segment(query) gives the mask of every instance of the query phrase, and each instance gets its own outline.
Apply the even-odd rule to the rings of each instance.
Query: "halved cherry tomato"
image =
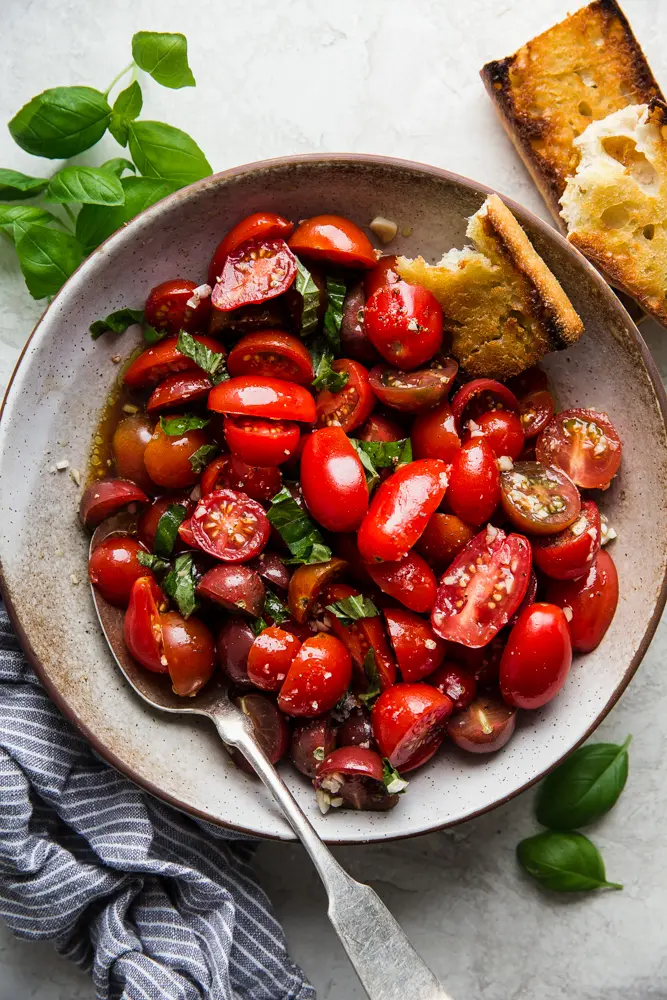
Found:
[[[537,367],[532,367],[527,369],[518,375],[507,380],[507,386],[519,401],[525,396],[536,391],[546,390],[548,387],[548,381],[546,373]]]
[[[535,602],[538,586],[537,576],[533,568],[531,569],[529,583],[521,603],[513,615],[508,622],[508,627],[513,627],[521,614],[524,610]]]
[[[337,733],[337,738],[342,747],[357,746],[367,749],[375,749],[375,744],[369,712],[363,705],[357,705],[351,709],[350,714],[340,726]]]
[[[422,618],[410,611],[398,608],[385,608],[384,613],[391,642],[404,682],[414,682],[422,680],[439,667],[445,657],[446,643],[435,634],[429,624]]]
[[[366,298],[363,283],[357,283],[348,290],[343,303],[340,330],[341,352],[345,357],[366,364],[374,364],[380,361],[380,356],[366,334],[364,319],[364,310]]]
[[[178,696],[193,697],[212,676],[215,664],[215,644],[211,632],[203,622],[194,617],[186,619],[174,611],[160,615],[160,622],[164,653],[173,690]]]
[[[254,500],[267,502],[280,491],[283,476],[277,467],[251,467],[236,455],[221,455],[210,463],[203,472],[201,480],[201,490],[202,496],[220,489],[232,489],[245,493]]]
[[[290,666],[301,646],[299,638],[277,626],[270,626],[262,631],[255,640],[248,654],[247,667],[248,675],[253,684],[260,689],[272,691],[279,691],[285,679]]]
[[[167,673],[167,659],[164,653],[160,609],[164,604],[164,597],[153,576],[142,576],[134,582],[130,593],[129,604],[124,617],[123,630],[125,643],[132,657],[148,670],[159,673]]]
[[[288,589],[291,574],[280,557],[275,553],[268,551],[261,553],[253,563],[251,568],[255,570],[262,579],[284,591]]]
[[[469,524],[479,526],[489,519],[501,500],[500,477],[495,455],[491,447],[484,438],[472,438],[463,444],[453,458],[446,500],[453,513]]]
[[[254,617],[261,615],[265,602],[265,588],[257,572],[243,564],[218,564],[203,574],[197,586],[197,594],[234,613],[242,613]]]
[[[360,228],[350,220],[340,216],[325,214],[313,217],[299,224],[289,241],[290,248],[296,253],[310,259],[321,260],[337,265],[358,268],[371,268],[376,266],[377,260],[375,252],[369,240]]]
[[[519,403],[513,392],[501,383],[489,378],[479,378],[466,383],[452,398],[451,405],[458,429],[462,430],[470,419],[476,419],[487,411],[508,410],[519,415]]]
[[[411,550],[403,559],[396,561],[366,564],[369,576],[380,589],[409,609],[418,613],[425,613],[431,610],[437,593],[437,584],[433,571],[421,556]]]
[[[122,479],[108,479],[94,483],[86,489],[81,499],[79,512],[81,521],[88,528],[94,528],[104,520],[133,503],[149,503],[149,497],[132,482]]]
[[[175,336],[182,330],[190,331],[205,329],[211,309],[210,298],[197,298],[197,306],[193,308],[187,304],[197,286],[193,280],[179,278],[163,282],[152,289],[145,303],[145,321],[158,330],[165,330]]]
[[[601,549],[597,554],[595,561],[586,574],[578,579],[563,581],[549,581],[546,591],[546,599],[562,608],[568,621],[574,651],[585,653],[590,652],[598,646],[605,634],[613,618],[618,601],[618,575],[613,561],[607,550]]]
[[[302,341],[293,335],[279,330],[264,330],[248,334],[239,341],[229,354],[227,362],[228,371],[231,376],[240,376],[273,377],[307,386],[313,381],[314,375],[312,357]]]
[[[139,517],[137,525],[139,541],[152,553],[157,529],[160,519],[170,505],[184,506],[188,515],[194,510],[194,502],[186,496],[163,496],[153,501],[150,506],[146,507]],[[174,548],[175,552],[182,551],[184,547],[177,541]]]
[[[285,755],[289,747],[290,737],[289,727],[283,715],[269,698],[256,692],[248,692],[234,699],[234,703],[251,721],[254,734],[269,760],[275,764]],[[256,778],[256,772],[239,751],[235,750],[231,752],[232,759],[243,771]]]
[[[270,534],[270,525],[260,504],[241,493],[231,490],[217,490],[203,497],[198,503],[191,520],[191,528],[199,547],[213,556],[225,562],[238,563],[246,561],[257,555],[265,546]]]
[[[112,440],[112,447],[115,463],[115,469],[119,477],[130,480],[149,492],[153,490],[154,485],[147,473],[144,463],[144,456],[146,447],[152,436],[155,424],[154,418],[150,418],[143,414],[139,413],[123,418],[116,427]]]
[[[181,547],[181,542],[186,549],[198,549],[199,547],[196,539],[192,531],[191,522],[191,518],[190,517],[182,521],[178,528],[178,534],[180,541],[178,547]]]
[[[368,562],[375,561],[395,561],[405,557],[424,530],[429,519],[442,501],[448,486],[448,467],[444,462],[434,459],[424,459],[401,466],[384,482],[379,486],[373,497],[367,514],[358,531],[358,547],[363,559]]]
[[[446,397],[458,369],[457,362],[449,358],[434,361],[430,367],[410,372],[399,371],[390,366],[379,365],[371,369],[369,374],[370,386],[377,398],[384,404],[402,412],[419,413],[437,405]]]
[[[445,400],[435,407],[417,416],[411,428],[410,434],[414,459],[427,458],[436,458],[447,462],[451,462],[461,446],[454,419],[449,403]]]
[[[539,435],[543,429],[547,426],[553,417],[555,408],[552,396],[546,389],[540,389],[527,394],[520,399],[520,419],[525,439],[532,439]]]
[[[514,526],[529,533],[540,535],[556,534],[578,519],[581,506],[581,498],[575,485],[560,468],[545,465],[540,462],[520,462],[515,464],[512,470],[500,474],[502,508]]]
[[[376,411],[368,419],[359,430],[356,436],[360,441],[375,442],[390,442],[402,440],[406,437],[406,433],[403,427],[399,424],[391,417]]]
[[[247,621],[237,617],[227,618],[218,634],[216,648],[218,663],[225,677],[233,683],[235,687],[248,689],[252,684],[247,673],[247,658],[255,637]]]
[[[297,260],[283,239],[261,240],[247,240],[226,255],[219,278],[212,291],[211,302],[214,309],[227,312],[246,305],[262,303],[284,293],[294,282],[297,272]]]
[[[447,734],[458,747],[471,753],[490,753],[501,749],[509,740],[515,731],[517,714],[517,710],[499,699],[487,696],[478,698],[463,711],[453,715],[447,725]]]
[[[364,313],[364,323],[366,334],[373,345],[386,361],[403,370],[413,370],[426,363],[440,350],[443,340],[443,315],[442,308],[433,294],[425,288],[401,281],[379,288],[366,302]]]
[[[333,392],[328,389],[321,390],[317,396],[317,423],[318,427],[331,426],[340,426],[347,434],[365,422],[370,415],[376,403],[375,396],[370,386],[367,370],[358,362],[347,359],[341,359],[334,362],[331,367],[335,372],[344,372],[348,374],[348,382],[339,392]]]
[[[474,536],[475,530],[466,524],[458,516],[435,512],[429,520],[424,531],[415,544],[415,548],[425,557],[437,573],[445,569]]]
[[[256,417],[236,416],[226,416],[224,422],[224,433],[226,442],[231,452],[250,466],[260,467],[278,466],[287,461],[295,452],[298,446],[300,437],[300,429],[297,423],[290,421],[261,419]]]
[[[396,682],[397,670],[379,617],[367,617],[355,620],[345,624],[333,613],[329,612],[332,631],[344,644],[350,654],[355,670],[355,690],[366,691],[368,686],[368,679],[364,667],[364,662],[369,649],[373,650],[381,691]],[[334,583],[326,588],[320,599],[323,606],[327,607],[346,598],[359,595],[360,591],[345,584]]]
[[[180,352],[177,347],[178,337],[169,337],[155,344],[143,351],[132,363],[125,373],[123,380],[132,389],[154,386],[171,374],[187,371],[201,371],[194,361]],[[194,339],[213,352],[225,354],[225,350],[221,343],[210,337],[194,334]]]
[[[281,216],[271,212],[258,212],[245,217],[231,229],[217,247],[211,260],[208,275],[208,282],[213,287],[219,279],[224,262],[228,254],[244,243],[250,240],[272,240],[278,238],[287,239],[294,229],[293,223]]]
[[[151,480],[158,485],[170,489],[181,489],[196,483],[200,474],[192,469],[191,459],[199,449],[210,443],[210,437],[206,430],[200,429],[187,430],[183,434],[171,435],[166,433],[161,422],[158,422],[144,453],[144,463]]]
[[[531,565],[531,549],[527,539],[520,535],[512,534],[507,537],[502,530],[489,526],[473,539],[452,563],[441,581],[431,619],[433,630],[443,638],[473,648],[485,646],[509,620],[521,603],[529,584]]]
[[[315,401],[311,395],[305,388],[294,383],[275,378],[264,377],[240,376],[220,383],[211,390],[208,403],[209,409],[215,412],[241,416],[251,416],[274,420],[283,420],[310,423],[314,422],[316,416]]]
[[[549,577],[562,580],[574,579],[583,575],[593,563],[601,544],[601,522],[599,510],[593,501],[584,501],[578,518],[565,530],[556,534],[536,539],[533,545],[533,557],[536,566]]]
[[[211,389],[211,382],[207,375],[194,372],[170,375],[154,389],[146,405],[146,413],[155,413],[184,406],[190,403],[205,399]]]
[[[312,516],[326,529],[335,532],[353,532],[359,527],[368,510],[368,489],[362,463],[342,428],[333,426],[317,430],[308,437],[301,459],[301,486],[305,503]]]
[[[293,728],[290,750],[291,759],[295,767],[303,774],[310,778],[314,778],[319,765],[325,757],[335,749],[337,737],[336,731],[329,716],[300,723]]]
[[[400,279],[396,269],[397,259],[397,255],[391,254],[380,257],[375,266],[364,275],[364,287],[366,298],[369,299],[380,288],[397,283]]]
[[[362,810],[386,811],[398,804],[399,794],[389,794],[383,779],[383,766],[382,759],[375,751],[360,747],[343,746],[329,754],[318,767],[314,782],[318,803],[322,812],[326,813],[330,806],[352,808]]]
[[[301,565],[297,567],[291,577],[288,590],[288,607],[291,615],[299,624],[306,621],[318,597],[324,588],[334,579],[342,574],[347,567],[347,563],[341,559],[335,557],[325,562]]]
[[[474,675],[452,660],[445,660],[429,678],[429,683],[452,700],[454,712],[464,711],[474,700],[477,693],[477,682]]]
[[[120,607],[126,607],[129,601],[131,589],[136,579],[152,575],[139,561],[137,557],[142,548],[136,540],[126,535],[111,535],[104,539],[91,553],[88,564],[88,572],[91,583],[99,590],[106,601]]]
[[[474,421],[469,421],[464,434],[464,442],[482,436],[489,444],[497,457],[507,456],[514,461],[520,456],[523,450],[525,439],[521,421],[515,414],[509,411],[500,410],[488,411],[480,416]]]
[[[387,757],[394,768],[406,772],[428,761],[440,746],[445,734],[445,725],[453,707],[450,699],[428,684],[398,683],[381,694],[372,711],[372,722],[374,735],[382,756]]]
[[[333,636],[321,633],[304,641],[292,662],[279,694],[278,705],[281,710],[291,716],[311,717],[323,714],[333,708],[347,690],[351,679],[352,669],[351,659],[344,645]]]
[[[591,409],[571,409],[559,413],[541,433],[536,446],[536,453],[539,461],[557,466],[565,471],[577,486],[588,489],[595,488],[606,488],[619,469],[622,448],[620,439],[607,415]]]
[[[562,688],[569,672],[572,660],[572,646],[566,618],[561,608],[553,604],[535,603],[524,610],[511,632],[500,663],[500,687],[503,698],[507,703],[517,708],[532,709],[540,708],[554,698]]]

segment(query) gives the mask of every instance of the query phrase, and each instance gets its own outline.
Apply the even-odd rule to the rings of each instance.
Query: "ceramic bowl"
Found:
[[[112,357],[129,354],[137,342],[136,330],[93,342],[87,332],[91,321],[125,305],[140,307],[151,285],[178,275],[203,279],[212,250],[231,224],[260,207],[297,219],[324,212],[340,213],[365,226],[378,213],[398,221],[400,232],[390,249],[435,260],[448,248],[464,246],[466,218],[477,210],[489,191],[481,186],[433,167],[372,156],[302,156],[237,167],[180,191],[146,211],[99,248],[64,286],[30,337],[8,391],[0,424],[0,558],[4,597],[27,652],[54,701],[105,759],[151,793],[201,818],[261,837],[292,839],[292,832],[261,786],[232,766],[212,727],[201,721],[168,717],[148,710],[120,676],[98,627],[86,576],[87,539],[76,518],[80,491],[66,473],[50,471],[56,461],[66,458],[72,467],[84,470],[101,408],[119,370]],[[408,792],[393,812],[377,814],[339,810],[321,818],[308,783],[285,764],[283,770],[288,783],[324,838],[331,842],[358,842],[410,836],[460,822],[496,806],[541,777],[592,732],[622,693],[641,661],[665,603],[665,563],[667,555],[667,456],[664,391],[647,348],[624,308],[595,270],[548,225],[508,200],[534,244],[559,279],[585,323],[586,334],[576,348],[551,356],[545,363],[561,405],[592,407],[608,411],[625,445],[621,472],[600,500],[619,536],[612,546],[622,588],[618,611],[604,641],[594,653],[576,661],[564,690],[545,710],[522,714],[515,737],[503,751],[487,757],[464,756],[446,747],[430,765],[412,776]]]

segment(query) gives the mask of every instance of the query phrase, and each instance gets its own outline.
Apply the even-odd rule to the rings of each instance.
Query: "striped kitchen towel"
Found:
[[[114,1000],[312,1000],[316,996],[288,955],[283,933],[249,867],[254,845],[193,820],[150,797],[98,759],[50,701],[23,656],[4,609],[0,603],[0,914],[19,937],[51,940],[62,954],[91,971],[97,997]]]

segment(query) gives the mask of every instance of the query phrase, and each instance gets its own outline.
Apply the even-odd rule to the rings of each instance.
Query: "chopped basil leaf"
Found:
[[[171,555],[178,533],[179,526],[187,518],[187,508],[182,504],[171,504],[165,511],[159,519],[153,543],[153,551],[156,555],[167,557]]]
[[[370,492],[376,486],[379,479],[378,468],[390,468],[394,469],[403,464],[409,464],[412,460],[412,451],[411,440],[407,438],[392,442],[368,442],[350,438],[351,443],[355,449],[366,472],[367,484]]]
[[[184,618],[188,618],[198,606],[195,594],[198,579],[193,557],[191,553],[185,553],[176,557],[173,568],[164,579],[162,583],[163,588],[167,595],[173,599],[177,605],[180,613]]]
[[[149,324],[145,324],[143,331],[144,341],[150,345],[157,343],[166,337],[168,332],[167,330],[158,330]]]
[[[211,459],[218,452],[218,446],[214,444],[207,444],[200,447],[189,459],[192,470],[194,474],[200,474]]]
[[[399,773],[391,764],[387,758],[383,758],[383,781],[389,794],[400,794],[404,793],[409,783]]]
[[[322,338],[318,338],[310,345],[310,349],[315,376],[311,386],[316,389],[328,389],[333,392],[339,392],[349,381],[349,372],[337,372],[333,370],[331,364],[334,359],[334,354],[328,343]]]
[[[312,754],[313,758],[319,762],[323,761],[325,757],[325,752],[324,747],[320,746],[322,747],[317,747],[313,749]]]
[[[331,605],[327,606],[327,610],[331,612],[345,624],[363,618],[379,616],[379,612],[372,600],[361,595],[355,595],[335,602]]]
[[[380,680],[377,668],[375,653],[373,649],[369,648],[364,658],[363,665],[364,671],[369,682],[367,692],[358,695],[359,699],[370,709],[381,693]]]
[[[320,292],[310,273],[297,258],[297,273],[295,281],[295,289],[302,296],[303,304],[300,325],[300,335],[304,337],[309,336],[318,326],[318,313],[320,301]]]
[[[273,497],[267,515],[269,521],[277,530],[288,547],[293,558],[285,561],[289,564],[297,563],[310,564],[328,561],[332,555],[331,551],[324,543],[321,533],[314,523],[297,503],[287,488],[283,487],[280,492]]]
[[[268,627],[268,624],[264,618],[260,616],[255,619],[250,623],[250,627],[254,635],[257,636],[265,629]]]
[[[97,320],[92,323],[89,328],[90,333],[93,339],[97,339],[106,332],[121,333],[125,332],[129,326],[136,324],[142,324],[144,320],[144,311],[140,309],[123,308],[110,314],[104,320]]]
[[[160,417],[160,424],[165,434],[176,437],[184,435],[187,431],[201,429],[207,426],[211,418],[200,417],[192,414],[174,417]]]
[[[324,319],[324,334],[335,352],[341,352],[340,330],[343,314],[342,308],[346,292],[345,284],[331,277],[327,277],[326,284],[328,303]]]
[[[142,551],[137,552],[137,558],[140,564],[158,573],[162,573],[166,571],[170,568],[170,563],[166,560],[154,554],[149,553]]]
[[[268,614],[273,620],[276,625],[279,625],[290,617],[289,611],[280,599],[269,589],[267,589],[265,599],[264,610],[264,614]]]
[[[216,352],[197,341],[194,337],[185,331],[181,330],[178,337],[177,348],[181,353],[192,360],[201,368],[208,373],[214,384],[227,379],[229,376],[226,371],[225,356],[223,351]]]

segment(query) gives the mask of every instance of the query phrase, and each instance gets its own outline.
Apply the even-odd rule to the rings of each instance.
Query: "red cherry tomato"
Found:
[[[226,620],[218,634],[216,647],[217,659],[220,668],[225,676],[235,687],[247,689],[252,686],[247,673],[247,658],[255,637],[247,621],[234,617]]]
[[[207,375],[192,373],[175,374],[168,377],[154,389],[146,405],[146,413],[157,413],[186,405],[206,398],[211,389],[211,382]]]
[[[555,465],[564,470],[576,485],[583,488],[606,488],[617,472],[620,464],[622,447],[620,439],[607,415],[591,409],[571,409],[558,414],[539,436],[536,447],[537,459],[545,464]]]
[[[538,586],[537,577],[535,571],[531,568],[529,583],[521,603],[512,617],[508,620],[508,626],[512,627],[516,622],[523,611],[535,602]]]
[[[469,524],[478,526],[489,520],[501,500],[500,477],[495,455],[491,447],[484,438],[473,438],[463,444],[454,457],[446,496],[446,500],[453,513]]]
[[[173,690],[178,695],[185,697],[192,697],[212,676],[215,664],[215,646],[213,637],[207,626],[196,618],[192,617],[186,620],[179,613],[171,611],[161,615],[160,620],[164,653]]]
[[[402,559],[394,562],[370,563],[366,565],[369,576],[381,590],[411,610],[420,613],[427,613],[433,606],[437,590],[437,583],[432,570],[422,557],[414,552],[410,552]]]
[[[296,768],[308,777],[314,778],[319,765],[325,757],[335,749],[337,738],[337,734],[330,718],[325,717],[296,724],[293,730],[290,749],[291,760]]]
[[[233,613],[241,612],[252,617],[257,617],[262,613],[265,602],[265,588],[257,572],[243,564],[218,564],[203,574],[197,586],[197,594]],[[193,542],[197,545],[193,535]]]
[[[452,700],[454,712],[464,711],[474,700],[477,693],[477,682],[474,675],[458,664],[450,660],[445,660],[429,678],[429,684]]]
[[[164,496],[155,500],[142,511],[137,524],[139,540],[149,551],[153,551],[155,536],[160,519],[169,506],[177,504],[184,507],[189,515],[194,508],[194,502],[187,497],[169,496]],[[174,548],[175,552],[182,551],[184,547],[177,542]]]
[[[347,690],[351,679],[352,667],[350,656],[343,644],[332,635],[321,633],[304,641],[292,662],[279,694],[278,707],[289,716],[310,717],[320,715],[332,709]]]
[[[466,383],[452,398],[451,405],[458,429],[462,430],[470,419],[476,419],[487,411],[504,410],[519,414],[519,403],[513,392],[501,383],[489,378],[479,378]]]
[[[270,420],[255,417],[235,416],[226,416],[224,422],[224,434],[226,442],[232,454],[250,466],[261,467],[277,466],[287,461],[295,452],[298,446],[300,437],[300,429],[298,424],[290,421]]]
[[[275,764],[287,753],[290,741],[290,730],[284,717],[273,702],[266,696],[250,691],[234,699],[234,703],[251,721],[255,736],[271,762]],[[231,756],[235,763],[248,774],[256,778],[256,772],[239,751],[232,751]]]
[[[376,398],[370,386],[367,370],[359,363],[348,359],[339,359],[332,364],[332,369],[337,372],[345,372],[349,376],[346,384],[339,392],[333,392],[328,389],[319,390],[317,397],[317,423],[318,427],[329,426],[340,426],[347,434],[365,422],[370,415],[376,403]]]
[[[402,440],[406,435],[404,428],[391,417],[376,411],[368,419],[359,430],[356,436],[360,441],[375,442],[390,442]]]
[[[122,607],[127,606],[133,584],[138,579],[152,574],[139,562],[137,557],[142,548],[135,539],[121,535],[112,535],[104,539],[91,553],[88,564],[88,572],[91,583],[100,591],[105,600],[114,605]]]
[[[525,439],[535,438],[549,423],[553,417],[555,408],[552,396],[545,388],[528,393],[520,399],[520,419]]]
[[[367,271],[364,277],[364,287],[366,298],[370,299],[373,294],[379,289],[389,285],[396,284],[400,279],[396,269],[397,259],[397,255],[390,254],[382,256],[371,270]]]
[[[464,442],[481,436],[489,443],[496,457],[507,456],[514,461],[520,456],[523,450],[525,440],[521,421],[514,413],[504,410],[497,410],[484,413],[474,421],[469,421],[464,436]]]
[[[379,365],[372,368],[369,374],[370,387],[381,403],[402,412],[420,413],[433,407],[445,399],[458,369],[458,363],[449,357],[441,360],[436,359],[429,367],[410,372],[403,372],[387,365]]]
[[[445,657],[446,645],[433,631],[428,622],[408,610],[396,608],[386,608],[384,613],[390,638],[403,679],[407,682],[421,681],[439,667]]]
[[[585,574],[594,561],[601,544],[601,521],[598,508],[593,501],[585,501],[582,505],[580,513],[576,521],[563,531],[556,534],[536,539],[533,544],[533,557],[536,566],[549,577],[562,580],[577,578]]]
[[[124,641],[132,657],[144,667],[152,672],[167,673],[167,659],[164,653],[161,620],[159,609],[164,603],[164,597],[154,578],[150,575],[141,577],[134,582],[130,593],[129,604],[124,617]]]
[[[367,749],[375,749],[375,743],[370,718],[370,714],[364,706],[360,705],[352,709],[350,714],[338,729],[337,738],[341,745],[346,747],[357,746]]]
[[[132,482],[122,479],[108,479],[94,483],[85,490],[80,503],[80,519],[87,528],[94,528],[104,520],[130,504],[137,503],[149,503],[147,495]]]
[[[189,332],[206,328],[211,308],[209,297],[197,299],[197,306],[193,308],[187,304],[197,286],[194,281],[186,279],[176,279],[163,282],[152,289],[145,303],[145,321],[158,330],[165,330],[172,335],[178,335],[181,329]]]
[[[282,484],[282,476],[278,467],[251,467],[235,455],[222,455],[212,461],[203,472],[201,480],[201,490],[202,496],[219,489],[232,489],[245,493],[252,499],[265,503],[279,492]]]
[[[358,529],[368,509],[368,491],[363,467],[357,454],[346,435],[340,427],[327,427],[317,430],[309,436],[303,451],[301,462],[301,486],[305,503],[312,516],[326,529],[335,532],[351,532]]]
[[[132,363],[125,373],[123,379],[126,385],[133,389],[153,386],[170,375],[187,371],[201,372],[196,363],[177,349],[177,337],[169,337],[144,350]],[[194,339],[213,352],[225,354],[225,349],[219,342],[210,337],[195,334]]]
[[[364,662],[369,649],[374,650],[376,667],[381,691],[396,682],[397,668],[393,658],[379,617],[365,617],[345,624],[329,611],[332,631],[343,643],[350,654],[355,670],[355,690],[367,691],[369,678],[365,674]],[[327,587],[321,597],[321,603],[326,608],[338,601],[353,596],[358,596],[360,591],[345,584],[336,583]]]
[[[199,501],[191,519],[191,528],[198,545],[202,550],[225,562],[238,563],[246,561],[257,555],[265,546],[270,534],[270,525],[260,504],[241,493],[231,490],[218,490],[205,496]]]
[[[363,559],[367,561],[395,561],[405,557],[424,530],[429,519],[441,502],[448,485],[448,468],[445,463],[434,459],[424,459],[401,466],[377,489],[358,533],[358,547]]]
[[[310,423],[314,422],[316,416],[315,401],[306,389],[294,383],[275,378],[263,377],[240,376],[221,383],[213,388],[209,396],[208,407],[215,412],[241,416],[250,416],[276,420],[283,420]]]
[[[242,338],[230,352],[227,362],[228,371],[231,376],[273,377],[307,386],[313,381],[314,375],[312,359],[310,353],[301,340],[291,334],[278,330],[264,330],[251,333]]]
[[[612,557],[602,548],[597,554],[595,561],[586,574],[578,579],[563,581],[549,581],[546,590],[546,599],[562,608],[568,621],[574,651],[585,653],[590,652],[598,646],[612,621],[618,601],[618,576]]]
[[[406,772],[426,762],[438,749],[444,737],[446,721],[452,710],[452,702],[448,697],[427,684],[399,683],[381,694],[372,711],[372,722],[374,735],[382,756],[387,757],[394,768]]]
[[[220,279],[214,286],[211,297],[211,303],[214,309],[226,312],[248,305],[262,303],[284,293],[294,282],[297,272],[297,260],[283,239],[267,240],[248,240],[227,254],[221,269]]]
[[[255,686],[263,690],[280,691],[292,661],[301,647],[299,639],[294,635],[276,626],[270,626],[262,631],[255,640],[248,654],[247,667],[248,676]]]
[[[287,240],[294,228],[293,223],[281,216],[270,212],[257,212],[248,216],[235,225],[227,234],[217,247],[211,260],[208,275],[208,283],[213,287],[219,279],[224,262],[228,254],[244,243],[250,240],[271,240],[279,238]]]
[[[487,696],[478,698],[464,710],[453,715],[447,725],[447,734],[455,745],[464,750],[474,753],[490,753],[501,749],[509,740],[515,731],[517,710],[499,699]]]
[[[442,638],[474,648],[485,646],[509,620],[521,603],[529,584],[531,567],[531,548],[526,538],[514,534],[507,536],[502,530],[489,527],[477,535],[456,558],[442,579],[431,618],[433,628]]]
[[[149,492],[153,490],[154,485],[147,473],[144,463],[144,456],[146,447],[152,436],[155,424],[154,418],[150,418],[139,413],[121,419],[114,432],[112,440],[112,449],[115,461],[115,470],[119,477],[130,480],[143,489]]]
[[[413,424],[410,434],[414,458],[437,458],[447,462],[451,462],[459,450],[461,445],[452,412],[448,402],[444,400],[436,407],[418,415]]]
[[[371,268],[376,266],[377,260],[375,252],[368,238],[356,224],[341,216],[325,214],[313,217],[299,224],[289,241],[289,246],[295,253],[308,259],[321,260],[336,265],[355,268]]]
[[[369,340],[365,330],[364,317],[364,311],[366,298],[363,283],[357,283],[348,290],[344,298],[340,328],[341,353],[346,357],[365,364],[374,364],[380,361],[380,356]]]
[[[572,663],[572,647],[567,622],[562,610],[554,604],[536,603],[524,610],[511,632],[500,663],[500,687],[503,698],[507,703],[517,708],[532,709],[540,708],[555,697],[564,685]]]
[[[345,746],[331,752],[318,767],[314,783],[320,807],[325,813],[330,806],[343,806],[364,810],[386,811],[394,807],[398,802],[399,794],[389,794],[383,779],[383,766],[382,759],[375,751],[360,747]]]
[[[428,361],[441,349],[443,338],[443,316],[442,309],[434,295],[425,288],[400,281],[394,284],[381,287],[366,302],[364,313],[365,330],[369,340],[386,361],[403,370],[414,370]]]
[[[424,556],[436,572],[440,572],[446,568],[474,536],[475,530],[454,515],[436,512],[429,520],[423,533],[415,544],[415,548]]]
[[[144,453],[144,463],[151,480],[158,485],[170,489],[181,489],[196,483],[200,474],[192,469],[191,459],[199,449],[211,443],[209,435],[205,430],[197,429],[189,430],[179,435],[171,435],[166,433],[159,421]]]
[[[517,462],[511,471],[503,472],[501,476],[501,501],[504,512],[515,527],[532,534],[545,535],[558,533],[578,519],[581,506],[581,499],[577,488],[562,470],[553,466],[546,466],[538,462]]]
[[[252,567],[259,575],[262,579],[284,591],[288,589],[291,574],[289,570],[278,555],[272,552],[266,551],[258,556],[257,560],[253,563]]]
[[[335,557],[325,562],[301,565],[295,570],[290,579],[288,590],[288,606],[290,613],[297,623],[302,624],[308,619],[318,597],[327,585],[346,570],[347,564],[341,559]]]

